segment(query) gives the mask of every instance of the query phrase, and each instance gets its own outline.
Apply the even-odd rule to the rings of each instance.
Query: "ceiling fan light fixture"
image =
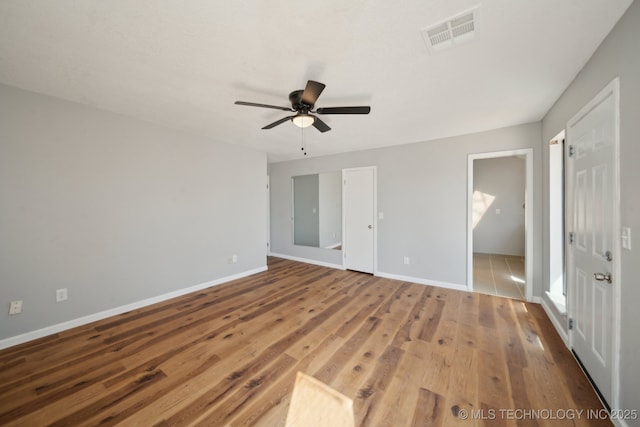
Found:
[[[297,126],[301,128],[305,128],[311,126],[315,121],[315,117],[311,115],[303,113],[300,113],[291,118],[291,121]]]
[[[294,125],[300,128],[304,128],[312,126],[318,131],[322,133],[332,130],[325,122],[315,115],[334,114],[348,115],[357,114],[370,114],[371,106],[363,106],[329,107],[314,109],[317,100],[326,86],[322,83],[311,80],[308,80],[304,90],[295,90],[289,94],[289,100],[292,107],[283,107],[272,105],[241,101],[236,101],[235,104],[240,105],[281,110],[296,113],[293,116],[289,115],[265,126],[261,129],[271,129],[284,123],[290,120]]]

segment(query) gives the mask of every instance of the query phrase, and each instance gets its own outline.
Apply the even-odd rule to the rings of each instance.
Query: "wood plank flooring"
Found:
[[[518,256],[494,254],[473,253],[473,285],[474,291],[487,294],[525,300],[525,278],[524,257]]]
[[[608,420],[587,419],[586,409],[602,409],[595,393],[539,306],[504,298],[437,288],[271,258],[268,271],[0,351],[0,426],[36,426],[119,425],[130,426],[283,426],[297,371],[305,372],[354,400],[355,426],[555,426],[612,425]],[[577,419],[559,419],[562,411],[586,411]]]

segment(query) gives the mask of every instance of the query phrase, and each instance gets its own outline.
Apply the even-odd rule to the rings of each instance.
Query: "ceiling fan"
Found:
[[[240,101],[235,102],[236,105],[240,105],[267,108],[276,109],[284,111],[295,112],[295,115],[285,117],[263,127],[262,129],[270,129],[283,123],[290,120],[298,127],[304,128],[312,125],[321,132],[332,130],[328,125],[313,114],[368,114],[370,111],[370,106],[332,107],[318,108],[314,110],[315,103],[326,86],[323,84],[309,79],[304,90],[298,90],[294,91],[289,94],[289,100],[292,107],[283,107],[271,105]]]

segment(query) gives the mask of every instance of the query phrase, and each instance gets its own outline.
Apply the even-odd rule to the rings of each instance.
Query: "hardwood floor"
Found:
[[[473,285],[474,291],[492,295],[525,300],[525,276],[524,257],[518,256],[493,254],[473,253]]]
[[[586,409],[602,409],[595,393],[539,306],[504,298],[419,285],[274,258],[269,260],[269,271],[60,333],[49,337],[0,351],[0,425],[42,426],[89,425],[162,426],[184,425],[283,426],[297,370],[308,374],[354,400],[355,426],[558,426],[611,425],[608,420],[588,419]],[[574,410],[575,419],[560,419],[565,412]]]

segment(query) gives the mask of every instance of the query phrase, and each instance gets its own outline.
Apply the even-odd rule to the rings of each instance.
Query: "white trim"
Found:
[[[266,233],[267,245],[267,249],[266,251],[268,255],[270,253],[271,239],[270,215],[270,177],[268,174],[266,177],[266,205],[267,227]]]
[[[341,270],[345,270],[344,266],[339,264],[330,263],[321,261],[299,257],[271,252],[270,256],[306,263],[325,267],[337,269]]]
[[[377,272],[375,276],[396,280],[415,283],[424,285],[428,285],[438,287],[456,290],[461,291],[468,291],[467,286],[462,284],[456,284],[414,277],[381,272]]]
[[[373,274],[376,275],[378,270],[378,215],[377,194],[378,190],[377,175],[377,166],[372,166],[373,174],[374,174],[373,179],[374,190],[373,191],[373,228],[374,226],[373,245],[374,256],[373,263]]]
[[[338,242],[338,243],[324,247],[324,249],[335,249],[342,246],[342,242]]]
[[[608,96],[613,96],[615,112],[613,151],[613,206],[612,219],[613,239],[611,251],[613,256],[612,267],[612,275],[614,279],[612,287],[612,320],[613,324],[611,376],[612,384],[612,395],[609,404],[612,409],[619,409],[620,384],[621,322],[620,316],[621,310],[621,263],[620,208],[620,80],[617,76],[575,114],[568,122],[566,128],[566,134],[567,148],[571,143],[571,127],[579,121]],[[573,318],[575,309],[573,298],[575,298],[571,281],[567,279],[567,300],[569,316]],[[571,184],[569,180],[570,176],[569,165],[565,169],[567,186],[566,201],[570,200],[569,188]],[[571,214],[570,209],[566,209],[566,224],[571,224]],[[573,333],[570,332],[568,341],[571,349],[573,342]],[[567,256],[567,267],[570,267],[571,258]]]
[[[534,254],[533,249],[534,232],[533,189],[533,148],[522,149],[483,153],[470,154],[468,156],[467,217],[467,283],[466,290],[473,291],[473,160],[516,156],[524,154],[526,167],[525,174],[526,183],[525,218],[525,295],[526,301],[533,301],[533,258]]]
[[[545,291],[545,295],[546,294],[548,299],[552,302],[557,310],[560,314],[565,315],[567,314],[566,297],[563,295],[558,295],[549,291]]]
[[[543,300],[541,297],[535,296],[534,296],[531,302],[538,304],[541,304]]]
[[[620,408],[619,396],[620,392],[620,372],[619,368],[620,364],[621,342],[621,321],[620,317],[621,309],[621,294],[620,290],[621,282],[621,253],[622,253],[620,232],[621,228],[621,221],[620,214],[621,210],[620,179],[620,82],[619,78],[615,78],[611,83],[611,90],[613,91],[615,110],[614,173],[614,181],[613,228],[613,244],[616,249],[613,272],[618,279],[613,291],[613,309],[615,314],[613,316],[614,335],[612,341],[614,356],[612,371],[613,379],[613,397],[612,408]]]
[[[610,419],[611,422],[617,427],[629,427],[629,425],[624,420],[616,419],[612,420]]]
[[[560,322],[555,316],[552,310],[548,306],[545,300],[543,299],[540,303],[547,316],[552,323],[556,330],[567,347],[570,349],[569,340],[569,336],[560,323]]]
[[[290,229],[291,243],[295,246],[296,239],[295,238],[295,224],[294,220],[295,216],[295,185],[294,176],[292,176],[290,182],[290,192],[291,196],[290,203]]]
[[[269,268],[264,266],[197,285],[185,288],[118,307],[71,320],[19,335],[0,340],[0,350],[24,343],[76,327],[117,315],[174,298],[204,289],[265,271]]]
[[[565,244],[564,240],[565,228],[564,208],[565,204],[565,163],[564,152],[566,132],[563,128],[549,143],[548,160],[549,164],[548,201],[547,199],[549,214],[548,220],[549,266],[548,286],[547,295],[550,300],[562,314],[566,314],[566,306],[565,257]]]

